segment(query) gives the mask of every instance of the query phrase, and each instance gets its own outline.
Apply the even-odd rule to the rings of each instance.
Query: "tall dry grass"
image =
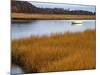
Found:
[[[87,30],[87,31],[75,33],[70,33],[58,34],[50,36],[51,37],[46,36],[40,37],[36,37],[34,36],[29,38],[17,40],[13,40],[12,43],[12,63],[16,64],[22,67],[26,73],[41,72],[59,71],[71,70],[88,69],[95,69],[96,67],[96,37],[95,30]]]
[[[46,19],[51,20],[49,19],[54,20],[58,20],[56,19],[62,20],[66,19],[69,20],[77,19],[75,20],[79,19],[77,20],[83,19],[81,20],[88,19],[96,19],[96,15],[76,15],[62,14],[30,14],[26,13],[28,14],[24,13],[12,13],[11,16],[12,20],[15,19],[15,20],[18,19],[16,20],[20,19],[23,20],[21,19],[25,20],[29,20],[27,19],[32,20],[32,19],[35,20],[33,19],[44,20],[48,20]]]

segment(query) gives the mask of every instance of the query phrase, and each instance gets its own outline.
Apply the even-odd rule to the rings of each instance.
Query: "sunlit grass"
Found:
[[[17,20],[15,19],[19,19],[23,20],[21,19],[25,20],[29,20],[27,19],[31,20],[34,19],[32,20],[36,19],[41,20],[39,19],[44,20],[48,20],[46,19],[51,20],[49,19],[54,20],[58,20],[56,19],[62,20],[67,19],[67,20],[71,19],[69,20],[77,19],[75,20],[80,19],[78,20],[83,19],[83,20],[86,19],[96,19],[96,16],[94,15],[77,15],[63,14],[30,14],[26,13],[28,14],[24,13],[12,13],[11,15],[12,21],[13,19]]]
[[[51,35],[50,37],[46,36],[41,37],[31,36],[33,37],[17,40],[13,40],[12,43],[12,63],[16,64],[22,67],[27,73],[30,72],[41,72],[58,71],[72,70],[87,69],[95,69],[96,67],[95,55],[96,51],[96,43],[95,30],[87,30],[87,31],[75,33],[71,33],[69,32],[63,34],[59,34]]]

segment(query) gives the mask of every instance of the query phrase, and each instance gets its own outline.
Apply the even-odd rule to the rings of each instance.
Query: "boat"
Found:
[[[72,21],[72,25],[83,25],[83,21],[77,20],[76,21]]]

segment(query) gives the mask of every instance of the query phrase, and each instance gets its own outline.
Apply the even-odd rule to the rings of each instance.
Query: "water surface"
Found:
[[[83,22],[81,26],[77,25],[78,24],[74,25],[72,23],[73,20],[35,20],[29,23],[15,23],[11,25],[12,29],[11,28],[12,32],[11,30],[12,37],[11,35],[12,39],[17,39],[24,38],[32,36],[32,35],[37,36],[49,35],[57,33],[72,32],[80,32],[84,31],[88,29],[95,29],[95,20],[82,20]]]

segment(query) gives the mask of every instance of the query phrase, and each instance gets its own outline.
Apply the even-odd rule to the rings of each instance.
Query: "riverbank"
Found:
[[[12,43],[12,63],[19,65],[25,72],[26,73],[46,72],[55,71],[67,71],[71,70],[94,69],[96,68],[96,35],[95,30],[87,30],[83,32],[72,33],[68,32],[64,34],[59,34],[53,35],[49,37],[47,36],[39,37],[31,36],[33,37],[17,40],[13,40]]]
[[[86,19],[84,20],[88,19],[86,20],[90,19],[88,20],[92,19],[96,19],[96,15],[75,15],[61,14],[35,14],[21,13],[12,13],[11,16],[12,20],[83,20]]]

